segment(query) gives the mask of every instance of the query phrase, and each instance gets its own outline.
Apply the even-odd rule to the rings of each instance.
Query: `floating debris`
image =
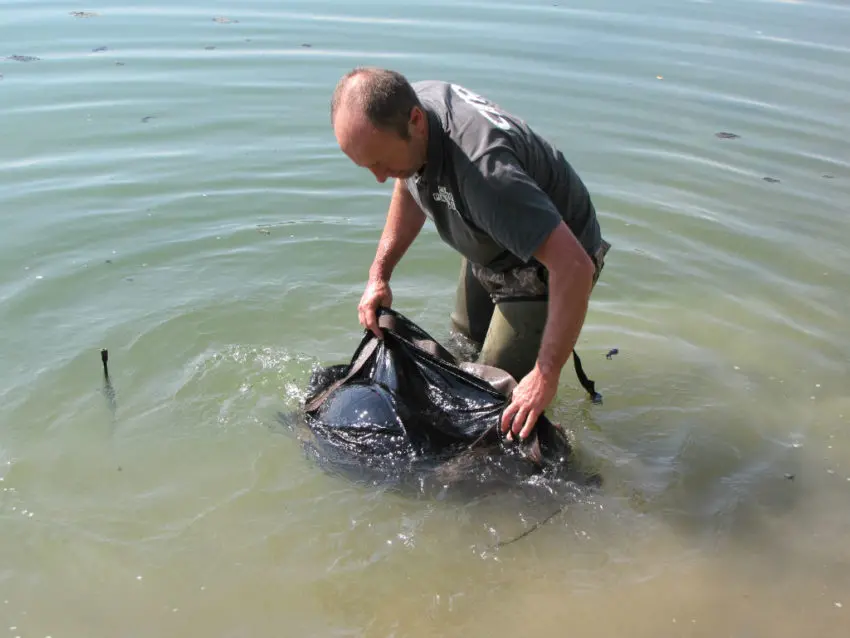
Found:
[[[302,42],[301,47],[306,48],[311,48],[312,46],[312,44],[308,43],[303,43]]]
[[[13,55],[6,58],[7,59],[20,62],[29,62],[40,61],[40,58],[35,56],[23,55]]]
[[[767,176],[763,177],[763,180],[769,183],[779,183],[780,181],[779,179]]]
[[[271,230],[267,227],[258,226],[258,229],[257,227],[258,232],[262,234],[269,235],[271,234]]]
[[[834,177],[834,175],[830,174],[824,174],[822,177],[825,179],[833,179]]]
[[[238,23],[238,20],[235,20],[227,17],[221,16],[220,16],[213,18],[213,21],[217,23],[224,24]]]
[[[123,66],[126,64],[123,62],[116,62],[115,64],[118,66]]]
[[[155,116],[146,116],[142,118],[141,117],[141,122],[144,123],[146,123],[153,119],[155,119]]]
[[[795,479],[795,475],[793,474],[785,474],[785,478],[788,480],[792,481]]]
[[[107,51],[108,49],[109,48],[105,46],[101,46],[91,50],[95,53],[100,52]]]
[[[619,352],[618,348],[613,348],[606,354],[606,358],[610,360],[611,360],[613,356],[618,354]]]
[[[213,46],[207,46],[206,45],[205,50],[213,50],[217,47]]]
[[[656,79],[660,80],[663,80],[664,79],[662,75],[658,75],[657,74]]]
[[[76,18],[90,18],[99,16],[99,14],[95,12],[79,11],[73,11],[69,14]]]
[[[715,133],[715,136],[721,139],[736,139],[740,138],[740,135],[734,133],[722,131]]]

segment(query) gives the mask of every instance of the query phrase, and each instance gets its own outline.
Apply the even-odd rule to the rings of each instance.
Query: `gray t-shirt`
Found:
[[[601,237],[595,211],[586,187],[559,150],[532,130],[525,122],[459,85],[435,81],[424,81],[412,84],[429,116],[429,139],[426,164],[421,173],[405,181],[408,189],[424,212],[434,223],[442,239],[472,262],[496,271],[504,271],[533,262],[533,254],[562,218],[591,256],[599,248]]]

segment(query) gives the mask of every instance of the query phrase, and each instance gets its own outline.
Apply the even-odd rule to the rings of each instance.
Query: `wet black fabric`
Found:
[[[396,311],[381,309],[384,339],[379,339],[366,330],[349,363],[319,368],[313,373],[304,406],[306,423],[313,436],[309,444],[311,451],[326,465],[343,472],[368,473],[391,480],[464,457],[513,459],[513,469],[525,476],[565,467],[570,450],[564,432],[544,415],[539,418],[532,437],[523,443],[507,442],[501,434],[499,421],[510,398],[486,380],[462,368],[460,362],[420,327]]]

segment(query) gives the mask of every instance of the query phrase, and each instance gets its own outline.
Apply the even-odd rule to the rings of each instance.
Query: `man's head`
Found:
[[[379,68],[359,67],[342,77],[336,87],[331,102],[331,117],[335,135],[342,151],[357,165],[371,170],[381,184],[388,178],[410,178],[424,165],[427,155],[428,125],[427,115],[411,85],[401,73]]]

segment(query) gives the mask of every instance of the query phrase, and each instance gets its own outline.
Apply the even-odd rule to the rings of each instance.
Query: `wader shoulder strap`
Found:
[[[595,388],[595,382],[589,379],[584,372],[582,364],[577,352],[573,349],[573,357],[575,370],[578,378],[582,386],[589,394],[594,403],[602,403],[602,395],[597,392]]]

